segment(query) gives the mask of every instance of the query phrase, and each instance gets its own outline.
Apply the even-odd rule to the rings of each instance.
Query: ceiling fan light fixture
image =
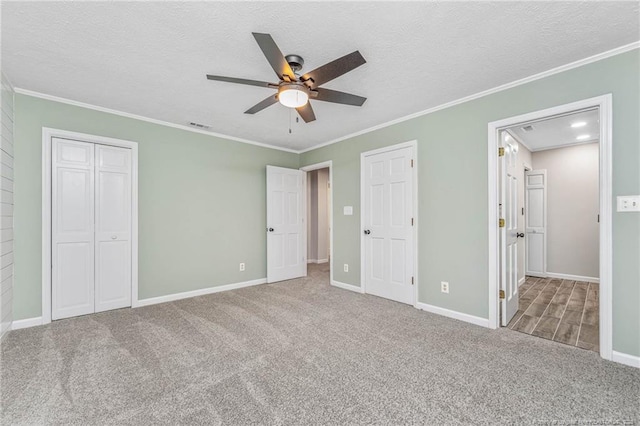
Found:
[[[291,108],[298,108],[306,105],[309,99],[308,89],[301,85],[295,84],[287,84],[280,87],[278,93],[278,101],[286,107]]]

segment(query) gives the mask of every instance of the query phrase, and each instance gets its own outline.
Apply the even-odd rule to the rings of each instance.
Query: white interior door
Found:
[[[267,166],[267,282],[274,282],[306,276],[307,272],[306,254],[305,209],[304,189],[306,185],[306,174],[299,170],[271,166]]]
[[[131,149],[99,145],[95,145],[96,188],[95,223],[95,312],[131,306],[131,203]]]
[[[505,154],[500,162],[503,171],[501,181],[501,204],[502,208],[501,217],[505,220],[502,228],[502,253],[501,278],[500,282],[504,297],[501,297],[501,325],[506,326],[518,310],[518,246],[517,242],[518,234],[518,207],[517,203],[518,185],[518,177],[517,144],[513,142],[504,144]]]
[[[412,170],[413,146],[365,156],[363,167],[363,200],[364,276],[365,289],[367,293],[413,305],[415,292],[413,285],[414,272],[413,193],[413,174]]]
[[[94,182],[94,144],[54,138],[52,144],[52,320],[86,314],[94,312],[94,201],[95,197]]]
[[[525,172],[525,206],[526,212],[525,217],[526,251],[525,255],[526,259],[526,275],[541,277],[546,277],[546,231],[547,223],[546,206],[547,202],[546,191],[546,170],[534,170]]]

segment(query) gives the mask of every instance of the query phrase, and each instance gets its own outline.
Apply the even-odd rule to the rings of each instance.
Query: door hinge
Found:
[[[503,147],[499,147],[498,150],[498,155],[499,157],[503,157],[505,154],[505,148]]]
[[[414,218],[411,218],[411,226],[414,226]]]
[[[412,275],[411,280],[411,284],[414,285],[414,278]]]
[[[414,165],[414,160],[412,159],[411,158],[410,163],[410,164],[413,169]]]
[[[504,290],[500,290],[499,293],[499,299],[505,299],[505,294]]]
[[[501,228],[505,227],[505,219],[501,218],[499,220],[499,227]]]

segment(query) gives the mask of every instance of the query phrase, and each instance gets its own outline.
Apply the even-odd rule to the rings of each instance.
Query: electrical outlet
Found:
[[[634,196],[617,196],[617,212],[635,212],[640,211],[640,195]]]
[[[344,264],[344,272],[349,272],[349,266],[348,264]]]
[[[444,293],[449,293],[449,283],[444,281],[442,281],[441,284],[441,292]]]
[[[239,266],[239,271],[245,271],[245,263],[240,263]]]

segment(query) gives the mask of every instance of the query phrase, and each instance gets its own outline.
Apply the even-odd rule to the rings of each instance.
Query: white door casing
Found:
[[[499,274],[500,260],[499,256],[498,207],[498,175],[497,158],[495,154],[500,142],[500,130],[537,121],[543,119],[589,109],[597,108],[599,112],[599,128],[600,142],[599,146],[600,250],[600,301],[599,306],[600,354],[602,358],[612,360],[614,355],[612,338],[613,334],[612,278],[613,259],[612,235],[613,231],[612,222],[614,207],[613,201],[612,174],[612,124],[613,120],[612,93],[581,100],[491,122],[487,125],[488,202],[488,220],[487,224],[489,240],[488,245],[488,298],[489,328],[496,328],[500,327],[499,316]]]
[[[52,249],[51,253],[52,301],[51,310],[53,319],[58,319],[86,314],[94,312],[94,206],[95,200],[94,177],[94,144],[54,138],[52,142],[52,205],[51,239]]]
[[[414,279],[415,275],[414,254],[414,175],[412,166],[415,155],[415,146],[411,145],[400,148],[391,147],[381,152],[363,153],[363,164],[362,225],[364,250],[363,269],[363,284],[366,293],[413,305],[415,301]]]
[[[506,173],[500,173],[500,197],[501,217],[504,221],[504,225],[501,229],[501,260],[500,289],[505,293],[501,301],[502,318],[501,325],[506,326],[518,310],[518,254],[517,250],[518,226],[518,215],[517,196],[518,186],[517,143],[511,139],[504,140],[509,136],[503,131],[503,140],[504,156],[500,157],[499,165]]]
[[[95,224],[95,311],[97,312],[131,306],[131,150],[126,148],[95,145],[96,187]]]
[[[525,172],[525,206],[526,210],[525,219],[526,248],[525,255],[526,256],[525,265],[526,275],[541,277],[546,277],[546,237],[547,219],[546,170],[533,170]]]
[[[266,166],[267,182],[267,282],[274,282],[306,276],[307,272],[306,255],[305,208],[306,173],[298,170],[272,166]]]

